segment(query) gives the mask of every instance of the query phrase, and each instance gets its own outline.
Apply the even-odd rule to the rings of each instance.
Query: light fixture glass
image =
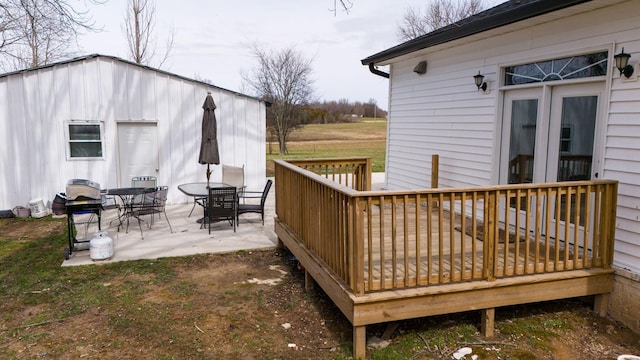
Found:
[[[476,87],[477,85],[478,90],[483,89],[481,90],[486,91],[487,87],[487,83],[485,82],[484,81],[484,76],[480,74],[480,70],[477,75],[474,75],[474,80]]]
[[[614,55],[616,67],[620,72],[621,77],[623,74],[627,79],[633,74],[634,70],[633,66],[629,64],[629,60],[631,56],[630,54],[624,52],[624,48],[623,47],[621,53]]]

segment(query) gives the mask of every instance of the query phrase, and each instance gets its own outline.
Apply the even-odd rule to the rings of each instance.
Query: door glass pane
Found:
[[[508,184],[527,183],[533,182],[533,170],[536,132],[536,126],[538,110],[538,99],[525,99],[523,100],[513,100],[512,105],[511,128],[509,151],[509,173]]]
[[[590,180],[592,163],[597,107],[597,96],[580,96],[578,97],[564,97],[562,103],[562,108],[558,164],[557,181],[569,181]],[[560,214],[555,213],[554,218],[564,222],[575,223],[576,215],[576,209],[580,209],[580,226],[584,225],[585,194],[562,194],[559,199],[560,203]],[[567,214],[567,205],[571,212]]]
[[[557,181],[565,181],[588,180],[591,178],[591,170],[594,140],[597,105],[597,96],[580,96],[578,97],[564,97],[562,103],[562,113],[559,145]]]

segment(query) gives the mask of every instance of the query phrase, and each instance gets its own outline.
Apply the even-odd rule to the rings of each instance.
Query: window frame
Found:
[[[94,120],[69,120],[64,122],[65,136],[66,157],[68,161],[105,160],[105,148],[104,125],[104,121]],[[71,126],[80,126],[78,125],[88,126],[99,126],[99,140],[71,140]],[[72,156],[72,150],[71,152],[72,143],[100,143],[101,155],[97,156],[86,156],[82,157]]]
[[[583,79],[589,79],[608,76],[609,71],[610,50],[595,50],[585,53],[561,56],[516,64],[502,66],[502,76],[501,83],[503,87],[508,88],[518,86],[538,84],[555,81],[565,81]],[[571,68],[571,64],[576,58],[578,63],[582,59],[588,59],[589,56],[602,57],[601,59],[590,64],[579,68]],[[529,75],[520,73],[514,68],[523,68],[529,67],[538,69],[538,73]],[[514,78],[529,79],[521,82],[514,81]],[[596,69],[602,70],[604,74],[594,74]],[[535,75],[543,75],[540,77],[535,77]],[[569,72],[564,72],[567,67]]]

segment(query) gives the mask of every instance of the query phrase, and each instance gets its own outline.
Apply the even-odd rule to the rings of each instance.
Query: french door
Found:
[[[598,177],[593,165],[593,158],[597,159],[598,119],[602,119],[601,106],[604,84],[600,82],[569,85],[552,86],[547,84],[534,88],[506,91],[504,98],[500,161],[500,182],[508,184],[556,182],[593,179]],[[563,234],[566,226],[574,227],[584,225],[572,223],[574,217],[569,214],[557,213],[556,207],[551,207],[550,222],[542,225],[542,233]],[[524,223],[528,208],[530,214],[534,214],[533,203],[522,201],[517,209],[514,202],[502,205],[510,207],[509,216],[509,223],[514,225],[516,217],[520,217],[520,224]],[[562,199],[546,199],[556,201],[575,201],[575,196],[566,196]],[[543,211],[548,207],[542,206]],[[581,233],[585,229],[578,229]]]

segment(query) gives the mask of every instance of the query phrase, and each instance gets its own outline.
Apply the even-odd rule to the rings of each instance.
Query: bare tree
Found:
[[[6,56],[10,48],[20,40],[20,32],[18,32],[20,14],[17,13],[17,7],[12,3],[0,3],[0,55]]]
[[[127,7],[123,31],[127,41],[131,59],[135,62],[139,64],[151,65],[151,61],[155,58],[157,48],[155,36],[155,5],[152,0],[129,0]],[[168,58],[173,45],[173,31],[171,31],[166,43],[166,49],[157,66],[161,68]]]
[[[70,0],[1,0],[0,5],[0,67],[4,70],[12,70],[43,65],[50,63],[69,56],[73,51],[72,45],[83,31],[93,31],[98,30],[86,10],[82,11],[73,7]],[[107,0],[90,0],[94,4],[102,4]]]
[[[406,10],[403,20],[398,26],[398,40],[403,41],[410,40],[428,33],[432,31],[443,27],[482,11],[484,8],[481,0],[431,0],[426,7],[424,13],[417,9],[411,7]]]
[[[312,70],[312,59],[305,57],[293,47],[288,48],[278,51],[268,51],[253,43],[251,49],[258,62],[250,74],[243,74],[243,80],[247,86],[266,101],[270,102],[271,106],[267,110],[267,128],[276,135],[280,154],[288,154],[287,142],[290,132],[302,123],[303,105],[310,101],[313,93],[311,74]]]
[[[348,14],[353,5],[353,4],[352,0],[334,0],[333,8],[328,10],[334,13],[334,17],[337,13],[339,7]]]

